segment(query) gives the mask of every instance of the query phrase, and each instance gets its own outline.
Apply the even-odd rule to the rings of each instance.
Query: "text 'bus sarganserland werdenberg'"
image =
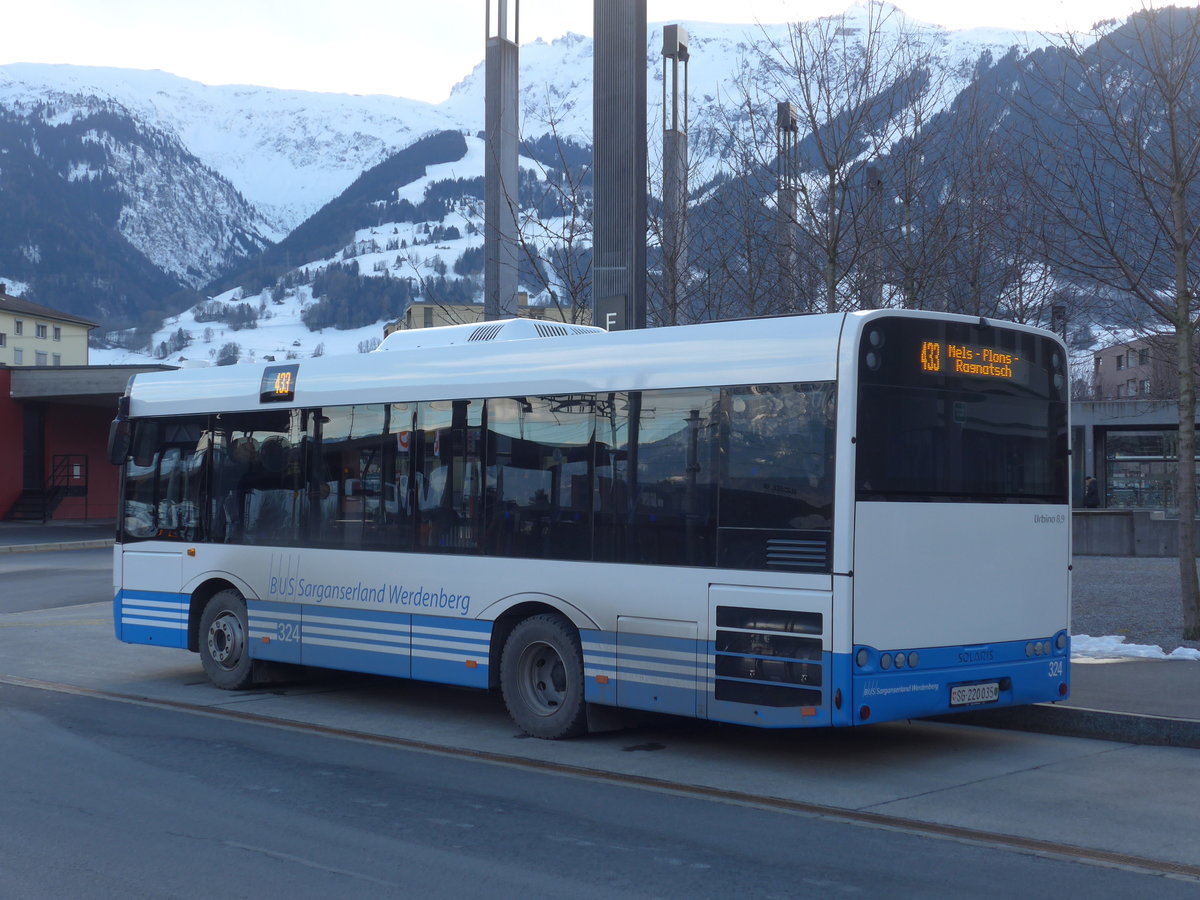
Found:
[[[132,380],[112,431],[111,456],[124,469],[114,566],[116,635],[123,641],[197,650],[209,678],[222,689],[246,688],[267,661],[364,672],[500,691],[513,720],[528,734],[548,739],[579,735],[619,707],[768,727],[855,725],[1060,699],[1069,695],[1070,542],[1067,367],[1064,345],[1048,331],[998,321],[913,311],[871,312],[745,320],[615,333],[527,320],[397,332],[369,354],[140,374]]]

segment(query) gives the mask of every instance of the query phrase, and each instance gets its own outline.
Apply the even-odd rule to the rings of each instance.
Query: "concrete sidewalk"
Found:
[[[1144,744],[1200,748],[1200,661],[1123,658],[1109,660],[1075,659],[1071,668],[1072,693],[1068,701],[1027,707],[971,711],[947,716],[942,720],[989,726]],[[0,553],[27,552],[100,548],[113,545],[115,525],[111,519],[98,521],[34,523],[0,522]],[[1111,567],[1121,561],[1110,558],[1079,557],[1075,560],[1077,574],[1094,560],[1097,566]],[[1085,599],[1077,589],[1075,604],[1096,602],[1090,595]]]
[[[1058,703],[991,710],[980,710],[943,717],[944,721],[1141,744],[1200,748],[1200,662],[1192,660],[1158,660],[1124,658],[1109,660],[1074,659],[1071,668],[1071,697]]]

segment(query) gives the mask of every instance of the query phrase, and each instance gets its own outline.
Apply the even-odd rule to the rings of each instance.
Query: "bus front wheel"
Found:
[[[583,657],[578,633],[569,620],[558,614],[542,614],[525,619],[516,626],[505,643],[501,661],[501,689],[507,709],[515,723],[530,736],[546,739],[560,739],[582,735],[587,729],[586,706],[583,696]]]
[[[210,598],[203,611],[200,622],[199,647],[202,664],[206,674],[214,685],[225,690],[241,690],[251,686],[253,673],[248,644],[247,610],[244,599],[237,590],[225,589]]]

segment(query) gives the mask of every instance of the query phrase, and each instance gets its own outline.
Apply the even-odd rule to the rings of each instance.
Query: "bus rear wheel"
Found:
[[[522,730],[535,738],[560,739],[583,735],[587,729],[586,706],[583,696],[583,657],[578,633],[569,620],[558,614],[542,614],[525,619],[516,626],[505,643],[501,661],[501,691],[511,717]]]
[[[232,589],[225,589],[210,598],[203,611],[200,622],[199,647],[202,664],[206,674],[215,686],[225,690],[240,690],[250,687],[253,679],[252,661],[249,653],[246,603],[240,593]]]

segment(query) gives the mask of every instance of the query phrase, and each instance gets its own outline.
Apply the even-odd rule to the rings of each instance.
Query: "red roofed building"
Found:
[[[107,462],[107,433],[119,399],[131,375],[161,366],[88,366],[87,336],[96,323],[14,297],[0,283],[0,519],[106,519],[115,517],[119,471]]]

